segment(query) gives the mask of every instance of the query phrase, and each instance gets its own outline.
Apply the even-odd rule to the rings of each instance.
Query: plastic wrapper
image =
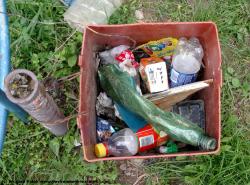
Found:
[[[166,58],[166,59],[170,58],[173,54],[178,42],[178,39],[170,37],[169,38],[165,38],[155,41],[151,41],[136,48],[139,48],[143,50],[149,55],[153,57]]]
[[[129,75],[134,77],[138,75],[136,70],[139,66],[139,63],[135,61],[135,58],[132,52],[133,51],[127,50],[122,51],[118,56],[117,55],[115,59],[119,62],[119,67],[123,70],[121,71],[125,71],[129,73]]]
[[[65,13],[64,16],[65,21],[69,23],[70,26],[79,30],[79,31],[83,31],[87,24],[106,24],[108,23],[108,19],[117,8],[122,4],[122,0],[75,0]]]
[[[137,114],[136,114],[125,107],[121,104],[115,104],[115,108],[116,107],[119,114],[120,119],[122,119],[126,124],[133,132],[137,132],[140,129],[146,126],[147,125],[147,121]]]
[[[115,117],[115,112],[114,105],[112,101],[113,100],[109,98],[106,93],[102,92],[98,95],[96,105],[96,114],[99,116],[104,116],[113,120],[117,119]]]
[[[118,46],[113,48],[109,50],[104,50],[106,51],[99,52],[99,55],[101,59],[101,64],[105,64],[103,65],[110,64],[118,64],[118,61],[116,59],[117,56],[123,52],[123,51],[128,49],[130,47],[126,45],[120,45]]]
[[[138,50],[133,50],[133,53],[136,61],[139,62],[141,62],[139,61],[143,58],[148,58],[151,56],[149,55],[145,52],[145,51],[141,49],[136,49]]]
[[[121,71],[117,65],[105,65],[107,66],[100,67],[98,73],[102,87],[111,98],[115,101],[125,106],[126,108],[142,117],[150,123],[152,124],[152,126],[158,130],[162,130],[168,134],[171,138],[188,144],[196,146],[200,146],[204,149],[209,150],[214,150],[216,146],[216,140],[212,138],[208,137],[204,135],[204,131],[196,125],[177,114],[169,112],[166,112],[157,107],[151,102],[138,94],[135,89],[131,85],[131,80],[134,80],[128,74]]]
[[[123,51],[117,56],[116,55],[116,60],[118,60],[120,64],[121,63],[122,63],[127,60],[131,61],[131,67],[137,68],[139,67],[139,63],[135,61],[135,59],[134,55],[131,50],[128,49]]]
[[[97,138],[99,142],[103,142],[108,140],[115,131],[114,129],[109,122],[103,119],[98,117],[97,120]]]

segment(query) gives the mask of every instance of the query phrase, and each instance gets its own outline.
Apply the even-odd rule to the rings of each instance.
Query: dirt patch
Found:
[[[22,99],[26,98],[33,92],[34,88],[34,82],[30,76],[21,73],[16,75],[15,76],[9,84],[9,89],[12,96],[16,98]]]
[[[145,183],[145,177],[147,177],[147,175],[144,170],[143,168],[144,164],[143,165],[144,160],[138,159],[133,160],[119,161],[117,163],[117,167],[120,172],[119,174],[118,181],[120,183],[126,185],[144,185]]]
[[[142,19],[138,19],[135,13],[135,17],[137,18],[137,22],[166,22],[171,21],[165,13],[161,14],[159,9],[164,3],[164,1],[160,0],[147,0],[145,1],[140,1],[139,10],[143,16],[139,16],[144,18]]]

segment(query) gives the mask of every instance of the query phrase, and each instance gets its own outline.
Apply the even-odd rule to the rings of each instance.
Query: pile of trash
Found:
[[[205,118],[204,101],[200,99],[194,99],[191,95],[200,90],[209,87],[213,80],[200,81],[200,76],[204,70],[202,61],[204,54],[203,48],[198,38],[194,37],[188,38],[183,37],[178,39],[169,37],[155,41],[151,41],[135,48],[125,45],[120,45],[110,49],[99,52],[98,55],[100,62],[98,70],[98,75],[101,89],[97,98],[96,105],[97,122],[96,123],[98,144],[95,145],[95,153],[97,157],[118,156],[144,155],[148,152],[161,153],[175,153],[191,150],[215,150],[217,141],[215,139],[205,135]]]

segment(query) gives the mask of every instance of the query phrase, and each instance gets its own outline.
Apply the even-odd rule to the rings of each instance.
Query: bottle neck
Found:
[[[214,150],[216,147],[216,140],[213,138],[207,136],[201,135],[201,136],[198,142],[198,146],[205,150]]]

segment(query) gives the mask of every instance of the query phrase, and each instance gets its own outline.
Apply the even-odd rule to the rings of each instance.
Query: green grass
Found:
[[[135,22],[134,11],[140,9],[147,13],[148,20],[161,21],[202,21],[211,20],[217,23],[222,50],[224,82],[222,92],[222,147],[219,155],[197,157],[193,158],[178,158],[174,160],[158,160],[153,164],[146,167],[146,171],[149,175],[146,179],[147,184],[205,184],[213,185],[228,184],[250,184],[250,145],[249,141],[250,117],[248,113],[250,108],[250,72],[250,2],[246,0],[236,0],[232,1],[224,0],[219,1],[213,0],[208,1],[182,0],[161,0],[157,1],[149,0],[131,0],[116,11],[110,19],[110,23],[114,24]],[[38,124],[34,123],[26,127],[12,116],[9,120],[8,130],[0,164],[0,182],[6,184],[12,180],[80,180],[87,176],[102,182],[107,180],[113,183],[117,180],[118,171],[114,162],[110,162],[90,164],[83,161],[81,150],[73,147],[74,140],[79,140],[79,134],[74,119],[70,123],[70,132],[64,137],[56,138]],[[12,60],[13,68],[24,68],[34,71],[40,79],[50,76],[58,78],[77,72],[78,68],[74,65],[75,57],[79,52],[83,36],[71,29],[63,20],[64,7],[56,0],[30,1],[8,0],[8,11],[10,15],[10,23]],[[64,109],[67,116],[77,107],[77,101],[73,98],[76,93],[71,90],[78,81],[65,81],[66,102]]]

